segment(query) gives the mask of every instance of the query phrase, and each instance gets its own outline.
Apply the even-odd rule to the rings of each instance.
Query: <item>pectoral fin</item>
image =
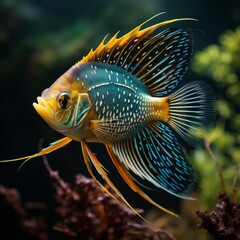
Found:
[[[33,158],[35,158],[41,156],[46,155],[58,149],[63,147],[72,141],[72,139],[66,137],[49,144],[51,145],[47,147],[42,149],[41,151],[35,154],[23,157],[13,159],[5,160],[0,160],[0,162],[12,162],[16,161],[25,160],[27,161]]]

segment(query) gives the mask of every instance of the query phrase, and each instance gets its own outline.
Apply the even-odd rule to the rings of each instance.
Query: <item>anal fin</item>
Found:
[[[118,157],[115,155],[111,147],[112,146],[106,145],[106,147],[111,158],[119,173],[128,185],[130,186],[132,190],[136,192],[146,200],[150,203],[158,208],[163,211],[169,214],[174,216],[179,217],[178,215],[171,211],[161,206],[155,202],[148,196],[136,185],[131,176],[124,166],[122,164]]]
[[[185,193],[192,191],[195,186],[195,173],[193,168],[190,163],[186,160],[182,149],[171,129],[171,128],[159,121],[151,123],[142,130],[130,138],[127,138],[121,141],[115,142],[111,147],[113,152],[118,158],[121,164],[124,165],[126,171],[135,174],[142,179],[148,181],[156,187],[164,190],[175,196],[187,199],[193,199]]]

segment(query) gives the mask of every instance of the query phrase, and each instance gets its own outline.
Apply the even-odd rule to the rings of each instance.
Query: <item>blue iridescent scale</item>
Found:
[[[74,73],[87,85],[89,95],[92,101],[92,106],[100,122],[99,131],[104,128],[108,131],[102,131],[101,137],[105,139],[105,141],[112,142],[129,137],[142,130],[146,126],[147,122],[151,117],[150,113],[153,107],[153,102],[151,104],[149,92],[146,86],[138,79],[135,76],[120,68],[109,64],[95,63],[87,63],[80,66]]]

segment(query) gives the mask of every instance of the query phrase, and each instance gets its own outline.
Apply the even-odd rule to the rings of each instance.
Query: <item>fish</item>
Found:
[[[96,177],[93,169],[94,167],[111,188],[130,209],[142,217],[128,202],[111,180],[106,169],[90,147],[92,142],[104,144],[109,155],[120,175],[130,188],[154,206],[174,216],[179,216],[153,200],[145,190],[144,182],[150,184],[152,189],[161,189],[175,196],[185,199],[193,199],[189,194],[195,187],[195,170],[186,157],[183,149],[182,142],[192,146],[198,146],[204,144],[204,138],[214,126],[215,118],[215,94],[211,85],[203,81],[185,81],[183,77],[189,67],[193,53],[193,38],[191,30],[168,26],[179,21],[194,20],[190,18],[179,18],[156,23],[146,27],[144,26],[159,15],[158,14],[139,25],[125,35],[119,37],[119,32],[108,40],[104,39],[95,50],[91,49],[89,53],[64,73],[48,88],[44,90],[33,105],[36,111],[51,128],[65,136],[35,154],[19,158],[0,161],[7,162],[22,160],[28,161],[33,158],[45,155],[65,146],[72,141],[80,142],[84,161],[89,173],[106,192],[114,198],[117,199]]]

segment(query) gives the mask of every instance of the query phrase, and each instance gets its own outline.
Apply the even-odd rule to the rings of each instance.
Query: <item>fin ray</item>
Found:
[[[169,96],[170,101],[169,106],[169,110],[170,118],[169,123],[173,128],[185,141],[191,145],[202,145],[205,137],[206,137],[209,131],[213,127],[215,120],[215,95],[210,85],[205,82],[201,81],[195,81],[189,83],[178,90],[174,93]]]
[[[111,146],[107,145],[106,146],[106,147],[111,158],[119,173],[128,185],[130,186],[132,190],[136,192],[146,200],[161,210],[174,216],[178,217],[178,215],[167,209],[163,207],[155,202],[138,187],[135,183],[130,174],[124,167],[119,159],[114,153]]]
[[[91,159],[90,160],[89,153],[87,151],[86,147],[84,146],[86,146],[82,141],[81,143],[82,151],[84,160],[87,167],[87,169],[92,178],[99,184],[99,186],[113,198],[118,201],[118,199],[107,190],[97,179],[93,173],[91,167],[90,163]],[[96,165],[94,165],[100,175],[101,175],[100,171],[98,170]]]
[[[63,147],[72,141],[73,140],[67,137],[65,137],[52,143],[50,143],[48,147],[44,148],[39,152],[35,154],[23,157],[13,159],[5,160],[0,160],[0,164],[2,162],[11,162],[25,160],[27,161],[33,158],[35,158],[41,156],[46,155],[58,149]]]
[[[100,186],[103,190],[107,192],[110,196],[117,200],[116,197],[107,190],[96,178],[93,173],[89,164],[89,158],[99,173],[111,188],[120,198],[128,207],[142,219],[147,222],[147,220],[142,217],[128,202],[123,196],[120,192],[108,177],[107,174],[94,154],[89,147],[85,141],[83,141],[81,142],[83,153],[84,159],[87,166],[87,168],[90,174],[93,178]]]
[[[194,187],[194,171],[192,167],[185,158],[182,150],[170,128],[161,122],[153,122],[142,130],[142,132],[136,134],[135,136],[113,144],[112,149],[115,154],[125,166],[127,170],[132,172],[143,179],[147,180],[157,187],[162,189],[176,196],[188,199],[192,199],[184,193],[191,191]]]
[[[139,78],[149,89],[150,93],[154,96],[162,97],[172,93],[174,88],[178,85],[187,69],[192,55],[192,39],[190,31],[174,28],[168,28],[152,36],[156,30],[163,26],[179,21],[186,20],[196,20],[189,18],[175,19],[162,22],[156,24],[142,29],[143,25],[160,14],[158,14],[136,27],[128,33],[121,37],[117,37],[118,33],[113,36],[109,41],[105,43],[105,38],[94,51],[92,51],[77,64],[89,62],[102,62],[108,64],[115,65],[124,69]]]

